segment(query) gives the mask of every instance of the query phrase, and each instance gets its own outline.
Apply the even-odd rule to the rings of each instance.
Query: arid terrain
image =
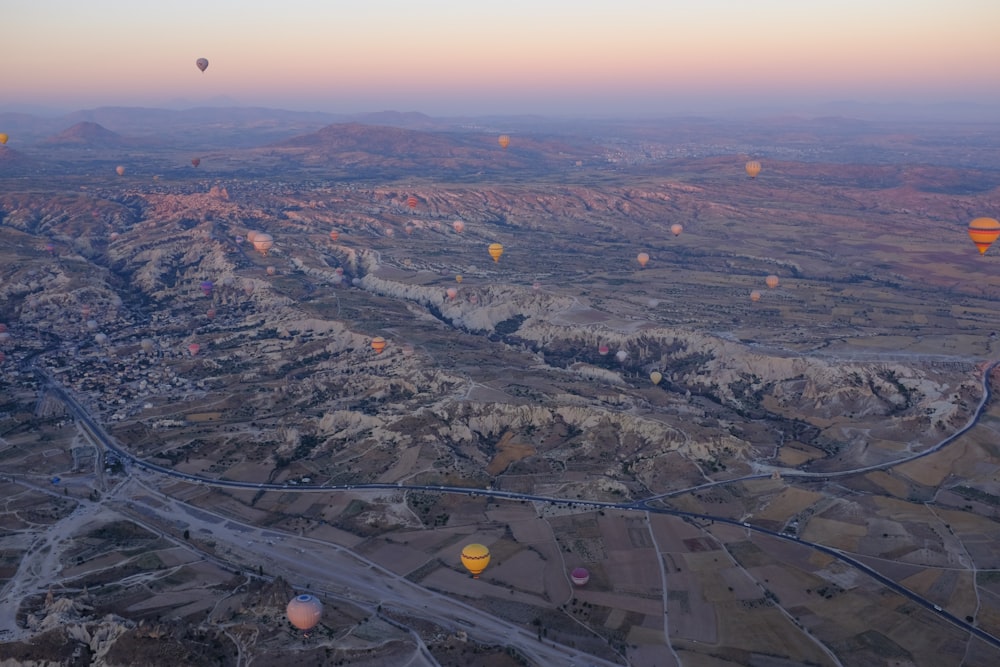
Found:
[[[515,665],[992,667],[1000,663],[1000,403],[987,393],[1000,379],[1000,271],[995,248],[980,256],[965,230],[976,216],[1000,217],[1000,125],[860,122],[845,118],[637,122],[486,119],[447,121],[407,113],[336,119],[246,111],[225,120],[178,113],[154,126],[143,110],[105,109],[60,119],[3,118],[17,132],[0,151],[0,582],[0,665]],[[305,636],[285,621],[285,603],[299,592],[313,592],[325,605],[320,625]],[[458,555],[470,541],[489,546],[492,562],[477,580],[464,571]],[[568,572],[588,567],[590,582],[574,587]],[[764,165],[756,179],[743,170],[751,158]]]

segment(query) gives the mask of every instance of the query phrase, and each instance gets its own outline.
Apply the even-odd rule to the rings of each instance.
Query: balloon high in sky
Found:
[[[3,106],[28,105],[74,110],[99,106],[248,105],[335,112],[415,110],[436,115],[534,113],[642,115],[702,110],[732,113],[765,106],[820,105],[843,99],[869,103],[950,101],[959,109],[971,109],[970,103],[1000,104],[996,64],[1000,61],[1000,4],[994,0],[840,0],[833,2],[714,0],[702,2],[631,0],[484,0],[473,2],[387,0],[359,3],[289,0],[279,3],[249,0],[235,4],[182,0],[165,3],[8,0],[5,7]],[[202,56],[212,64],[202,73],[194,65]]]

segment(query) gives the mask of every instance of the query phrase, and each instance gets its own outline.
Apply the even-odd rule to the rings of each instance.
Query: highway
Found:
[[[1000,649],[999,638],[952,614],[840,550],[725,517],[660,507],[654,504],[672,496],[717,486],[770,477],[770,472],[714,482],[626,503],[575,500],[497,490],[432,485],[374,484],[339,485],[298,485],[244,482],[199,477],[139,459],[117,444],[90,415],[71,393],[36,367],[34,371],[44,379],[48,388],[62,399],[92,438],[108,451],[114,453],[128,466],[134,466],[141,470],[213,487],[306,493],[327,493],[346,490],[415,490],[551,504],[577,508],[634,511],[669,515],[694,520],[742,526],[749,530],[817,550],[867,575],[892,590],[993,646]],[[1000,363],[998,359],[985,367],[982,378],[982,399],[966,425],[926,450],[892,461],[850,470],[816,473],[792,469],[779,469],[782,476],[821,481],[886,469],[933,454],[952,443],[976,425],[991,398],[989,375]],[[480,633],[491,641],[503,640],[502,634]],[[531,644],[536,642],[533,634],[521,631],[529,639]],[[606,664],[588,657],[588,664]],[[544,660],[538,664],[556,664]]]

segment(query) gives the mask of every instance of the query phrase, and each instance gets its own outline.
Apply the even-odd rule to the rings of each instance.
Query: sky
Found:
[[[258,106],[339,113],[391,110],[417,111],[437,116],[532,114],[591,117],[739,113],[744,110],[816,107],[847,100],[869,105],[989,105],[1000,109],[1000,1],[996,0],[380,0],[174,0],[152,3],[129,0],[5,0],[0,109],[24,107],[70,110],[110,106],[187,108],[206,105]],[[200,56],[211,62],[204,74],[194,64]]]

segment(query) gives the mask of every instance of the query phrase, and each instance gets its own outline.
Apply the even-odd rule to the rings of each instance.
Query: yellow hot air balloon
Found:
[[[120,165],[116,167],[116,172],[119,176],[123,176],[125,172],[125,167]]]
[[[461,561],[464,567],[476,578],[483,572],[490,562],[490,553],[487,547],[478,543],[465,545],[461,553]]]
[[[637,261],[643,269],[649,261],[650,257],[648,253],[642,252],[637,255]]]
[[[658,385],[662,378],[662,373],[654,370],[650,375],[650,379],[654,385]]]
[[[992,244],[1000,235],[1000,221],[993,218],[985,217],[978,217],[971,221],[968,228],[968,234],[978,249],[980,254],[984,254]]]
[[[680,223],[675,223],[670,227],[671,231],[675,236],[679,236],[683,231],[683,227]]]
[[[779,280],[778,276],[771,274],[766,277],[765,282],[768,288],[776,288],[779,284]]]
[[[385,348],[387,343],[385,339],[381,336],[377,336],[371,340],[371,347],[375,352],[376,354],[380,354]]]
[[[504,149],[508,147],[510,143],[510,137],[505,134],[499,136],[498,141],[499,145]]]
[[[499,243],[493,243],[488,246],[488,251],[494,262],[498,262],[504,251],[503,245]]]
[[[760,162],[755,160],[751,160],[746,163],[745,168],[746,172],[751,178],[755,178],[760,172],[762,167]]]
[[[460,274],[455,276],[455,280],[457,283],[461,283],[463,280],[463,276]]]
[[[0,133],[0,144],[6,144],[8,141],[8,135],[4,133]]]

